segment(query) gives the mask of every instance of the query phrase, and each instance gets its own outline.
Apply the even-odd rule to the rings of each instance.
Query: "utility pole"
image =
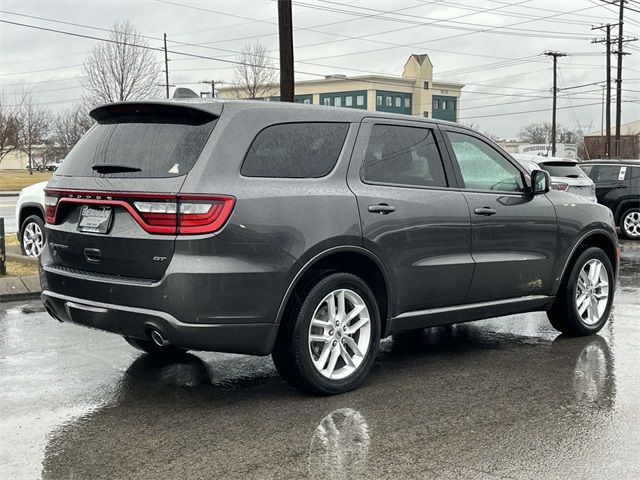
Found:
[[[278,0],[278,15],[279,37],[280,67],[280,101],[287,102],[294,102],[294,72],[293,39],[292,12],[291,0]]]
[[[212,99],[215,98],[215,85],[218,84],[220,85],[224,83],[222,81],[210,80],[203,80],[201,83],[209,85],[210,83],[211,89],[211,97]]]
[[[166,33],[163,34],[164,38],[164,46],[165,68],[165,76],[166,94],[166,98],[168,99],[170,98],[170,94],[169,87],[170,89],[169,78],[168,60],[167,43],[167,37]]]
[[[551,155],[554,156],[556,155],[556,121],[557,99],[557,59],[560,57],[564,57],[568,55],[565,53],[550,51],[548,51],[543,54],[549,56],[553,58],[553,95],[552,118],[552,127],[551,136],[552,150]]]
[[[592,43],[606,43],[606,102],[605,106],[606,116],[605,115],[606,123],[606,133],[602,132],[606,137],[604,154],[605,158],[610,158],[611,154],[611,76],[611,30],[613,26],[612,24],[605,24],[607,25],[592,28],[592,30],[597,29],[606,29],[606,39],[601,39],[593,40]]]
[[[615,152],[616,158],[620,158],[621,150],[620,140],[621,128],[621,114],[622,92],[622,61],[624,53],[622,48],[623,44],[623,14],[625,0],[619,0],[619,11],[618,34],[617,61],[616,97],[616,129],[615,146],[616,144]]]

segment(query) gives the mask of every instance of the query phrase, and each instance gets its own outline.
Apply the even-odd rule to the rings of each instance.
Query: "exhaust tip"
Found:
[[[164,337],[160,331],[156,330],[151,330],[150,334],[151,338],[155,344],[161,347],[168,346],[170,342],[166,339]]]

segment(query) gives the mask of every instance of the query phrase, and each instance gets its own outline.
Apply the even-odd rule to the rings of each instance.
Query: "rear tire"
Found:
[[[640,240],[640,208],[631,208],[623,213],[620,222],[620,228],[622,233],[626,238],[634,240]]]
[[[593,247],[587,249],[579,255],[562,284],[554,302],[547,314],[551,324],[555,329],[569,336],[582,336],[595,334],[603,327],[608,318],[613,301],[615,288],[615,278],[611,263],[604,251],[599,248]]]
[[[331,395],[346,392],[358,386],[366,377],[374,362],[380,338],[380,316],[376,300],[370,288],[360,277],[346,273],[334,273],[322,278],[314,280],[307,288],[297,293],[297,301],[283,320],[272,355],[276,367],[281,376],[290,384],[301,391],[318,395]]]
[[[162,347],[150,340],[141,339],[125,336],[123,337],[129,345],[135,348],[146,353],[158,356],[175,356],[183,354],[187,351],[186,350],[171,345],[163,346]]]
[[[44,222],[38,215],[31,215],[25,219],[20,228],[20,245],[21,253],[24,255],[37,258],[42,252],[46,240]]]

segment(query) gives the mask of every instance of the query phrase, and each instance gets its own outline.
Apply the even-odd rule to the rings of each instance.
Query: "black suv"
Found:
[[[596,194],[598,202],[608,207],[612,210],[616,224],[620,227],[622,234],[629,239],[640,240],[640,160],[597,160],[583,162],[578,165],[592,179],[596,186]]]
[[[280,374],[299,389],[320,394],[338,393],[356,387],[370,371],[381,337],[405,331],[531,311],[547,311],[553,327],[569,335],[587,335],[599,331],[607,320],[613,299],[620,252],[610,209],[549,188],[549,173],[537,170],[529,173],[490,140],[467,128],[435,120],[357,110],[270,102],[231,101],[225,102],[165,102],[107,104],[90,112],[97,124],[84,136],[49,182],[45,199],[48,242],[40,259],[44,306],[54,318],[120,334],[133,346],[155,355],[175,354],[188,349],[271,355]]]

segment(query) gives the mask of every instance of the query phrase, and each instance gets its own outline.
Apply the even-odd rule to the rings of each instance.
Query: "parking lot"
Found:
[[[279,378],[270,358],[198,352],[173,360],[155,360],[131,348],[119,337],[56,322],[45,313],[38,301],[4,304],[0,316],[0,470],[6,479],[44,479],[303,478],[322,479],[357,478],[636,478],[640,475],[639,444],[640,398],[639,355],[640,262],[624,261],[611,320],[597,337],[562,338],[551,328],[542,312],[440,328],[384,340],[372,373],[361,389],[328,399],[303,396]]]

